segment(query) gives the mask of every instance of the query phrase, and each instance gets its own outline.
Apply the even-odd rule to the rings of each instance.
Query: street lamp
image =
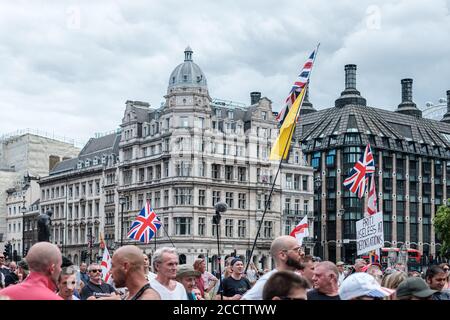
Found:
[[[126,197],[119,197],[119,202],[121,206],[121,226],[120,239],[120,243],[122,247],[123,245],[123,216],[124,204],[126,203],[127,199]]]
[[[324,240],[320,240],[320,242],[322,246],[323,257],[324,259],[325,251],[325,234],[324,236],[325,229],[324,231],[325,225],[321,218],[321,197],[322,189],[321,191],[322,181],[320,175],[320,174],[317,170],[315,173],[314,183],[314,187],[317,194],[317,213],[318,221],[320,221],[322,225],[321,228],[317,229],[321,232],[322,238]],[[318,254],[319,256],[319,251]]]
[[[345,252],[345,244],[343,241],[343,234],[344,236],[343,227],[343,218],[345,211],[343,207],[340,207],[342,208],[338,210],[338,214],[337,215],[340,219],[340,227],[341,237],[342,255],[341,260],[345,262],[346,261]]]

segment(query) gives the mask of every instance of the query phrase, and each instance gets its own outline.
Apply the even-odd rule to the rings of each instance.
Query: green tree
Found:
[[[444,205],[439,207],[434,220],[434,226],[437,233],[439,237],[443,242],[441,247],[440,252],[442,256],[446,256],[446,255],[450,248],[450,207]]]

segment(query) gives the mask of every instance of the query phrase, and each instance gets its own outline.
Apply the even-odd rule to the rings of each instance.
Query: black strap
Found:
[[[149,283],[145,284],[130,300],[138,300],[146,290],[151,288]]]

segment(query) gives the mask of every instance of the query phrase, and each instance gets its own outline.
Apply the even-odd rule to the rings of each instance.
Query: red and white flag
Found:
[[[368,215],[372,215],[378,212],[377,207],[377,197],[375,187],[375,174],[372,174],[370,180],[370,184],[368,196],[368,202],[367,211]]]
[[[303,238],[309,236],[309,232],[308,219],[306,214],[301,221],[299,223],[292,231],[290,234],[291,236],[296,238],[300,246],[302,245]]]
[[[111,274],[110,272],[112,264],[112,260],[108,251],[107,247],[105,246],[104,250],[101,264],[102,276],[103,281],[107,283],[111,283],[112,281]]]

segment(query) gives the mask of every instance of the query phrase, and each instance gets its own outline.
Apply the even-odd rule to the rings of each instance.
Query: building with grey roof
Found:
[[[315,249],[315,255],[324,255],[326,259],[352,261],[356,258],[355,231],[355,221],[361,219],[365,211],[365,201],[360,200],[343,187],[343,181],[362,153],[366,145],[370,142],[376,165],[376,186],[379,210],[383,212],[384,222],[385,246],[415,248],[421,251],[425,257],[436,256],[441,245],[432,224],[438,206],[445,204],[450,191],[450,172],[447,168],[450,164],[450,126],[447,115],[440,121],[422,118],[422,113],[413,101],[412,79],[401,80],[402,92],[402,99],[397,108],[386,110],[370,107],[356,88],[356,65],[346,65],[345,70],[345,88],[333,107],[303,115],[296,132],[297,137],[302,141],[302,148],[315,171],[316,190],[314,207],[315,215],[314,220],[317,242]],[[450,112],[450,101],[447,106]]]

